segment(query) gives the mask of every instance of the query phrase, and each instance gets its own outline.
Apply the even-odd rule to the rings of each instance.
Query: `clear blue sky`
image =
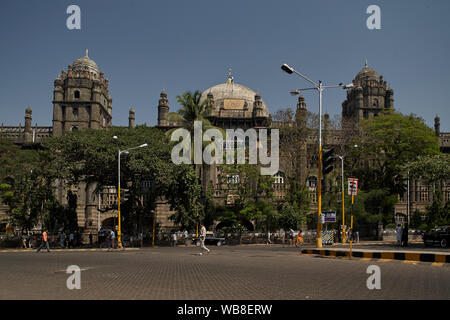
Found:
[[[246,1],[242,0],[140,1],[72,0],[20,1],[2,0],[0,6],[0,36],[1,40],[0,63],[0,122],[9,125],[23,124],[25,107],[29,104],[33,111],[33,125],[51,125],[53,81],[61,70],[78,58],[84,56],[85,48],[89,48],[89,55],[110,80],[110,90],[113,100],[113,125],[127,125],[129,107],[136,109],[136,124],[156,125],[158,95],[164,87],[168,93],[171,111],[178,110],[176,96],[188,90],[204,90],[216,84],[225,82],[228,67],[232,66],[236,82],[247,86],[260,93],[272,113],[287,107],[295,108],[296,98],[289,95],[289,90],[308,86],[301,78],[283,73],[280,68],[282,63],[288,63],[314,80],[321,80],[326,84],[349,83],[363,67],[365,59],[394,88],[395,108],[403,113],[413,113],[425,119],[428,126],[433,127],[435,114],[441,116],[441,131],[450,132],[450,0],[418,1],[335,0],[321,1]],[[332,115],[340,114],[345,92],[340,89],[331,89],[325,92],[324,109]],[[67,30],[66,25],[66,7],[75,3],[81,7],[81,30]],[[381,7],[381,30],[369,30],[366,26],[366,7],[375,3]],[[306,93],[305,97],[309,111],[318,112],[318,98],[316,93]]]

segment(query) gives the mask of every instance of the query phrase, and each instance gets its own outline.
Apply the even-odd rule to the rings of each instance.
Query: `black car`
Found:
[[[207,232],[205,240],[205,245],[215,245],[217,246],[226,245],[226,239],[224,238],[219,237],[215,237],[213,233]],[[192,242],[198,247],[201,245],[199,237],[196,237],[195,234],[192,238]]]
[[[449,245],[450,241],[450,226],[442,226],[431,230],[423,235],[423,239],[425,246],[433,246],[434,244],[438,244],[443,248],[447,247]]]

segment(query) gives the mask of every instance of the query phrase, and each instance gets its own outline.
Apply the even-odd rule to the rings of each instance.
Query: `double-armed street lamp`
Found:
[[[305,76],[288,65],[284,63],[281,67],[282,70],[289,74],[295,73],[305,80],[313,85],[313,87],[295,90],[290,93],[294,95],[299,93],[305,90],[317,90],[319,93],[319,135],[318,166],[318,218],[317,225],[316,248],[322,248],[321,225],[321,190],[322,168],[322,92],[326,89],[331,88],[335,88],[340,87],[344,89],[349,89],[353,87],[353,84],[344,85],[340,82],[338,85],[328,86],[324,86],[321,81],[317,83]]]
[[[118,150],[118,247],[120,248],[124,247],[122,246],[121,235],[121,224],[120,205],[120,196],[121,192],[120,175],[120,158],[121,154],[128,154],[130,150],[146,147],[149,145],[146,143],[143,144],[136,147],[130,148],[126,150]],[[114,135],[113,139],[118,139],[118,137]]]

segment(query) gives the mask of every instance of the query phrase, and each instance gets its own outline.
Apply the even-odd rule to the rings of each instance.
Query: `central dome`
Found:
[[[367,63],[366,61],[365,67],[359,72],[355,78],[356,81],[360,81],[369,80],[377,81],[379,80],[378,73],[373,69],[368,67]]]
[[[203,92],[201,97],[201,101],[203,101],[211,94],[213,95],[214,103],[214,110],[218,113],[220,109],[239,110],[244,110],[245,107],[250,113],[253,111],[256,93],[252,90],[246,86],[229,81],[229,82],[216,85],[208,89]],[[264,114],[268,116],[269,113],[265,104],[261,98]]]
[[[74,62],[72,66],[74,71],[77,71],[82,72],[86,70],[97,78],[98,78],[99,73],[99,69],[97,65],[93,60],[88,57],[88,49],[86,49],[86,53],[84,57],[78,59]]]

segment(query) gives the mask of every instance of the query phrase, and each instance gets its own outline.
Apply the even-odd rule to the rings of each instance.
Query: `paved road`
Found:
[[[308,255],[299,255],[299,250],[294,248],[242,246],[230,247],[213,247],[210,254],[200,256],[196,247],[159,248],[130,251],[98,252],[46,252],[0,253],[0,299],[180,299],[184,300],[201,299],[253,299],[258,300],[287,299],[450,299],[450,265],[434,266],[430,263],[406,264],[400,261],[369,261],[358,259],[350,260],[343,258],[324,258]],[[81,269],[81,290],[70,290],[65,286],[68,276],[65,272],[68,265],[78,265]],[[366,283],[368,276],[367,267],[375,264],[381,268],[381,290],[367,290]]]

